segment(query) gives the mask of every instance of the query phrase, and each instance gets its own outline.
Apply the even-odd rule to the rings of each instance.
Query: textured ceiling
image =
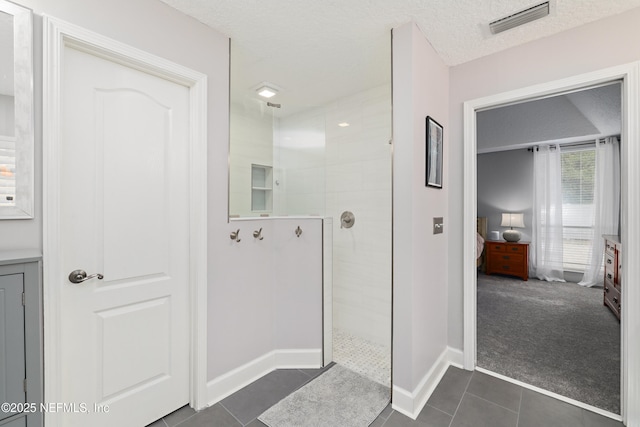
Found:
[[[326,0],[319,1],[279,0],[160,0],[218,30],[232,39],[232,99],[236,102],[245,102],[256,97],[251,88],[263,81],[270,81],[283,89],[272,101],[299,108],[324,104],[340,97],[390,81],[390,29],[414,20],[447,65],[455,65],[640,6],[640,0],[551,0],[550,16],[494,36],[490,35],[487,28],[489,22],[537,4],[543,0]]]
[[[621,134],[621,85],[616,83],[562,95],[482,111],[477,114],[478,152],[489,152],[530,145],[534,143],[586,140]]]

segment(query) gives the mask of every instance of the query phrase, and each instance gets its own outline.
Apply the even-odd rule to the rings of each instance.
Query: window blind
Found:
[[[569,271],[583,272],[590,261],[590,249],[594,236],[595,213],[594,200],[595,170],[595,149],[591,148],[570,150],[562,153],[561,158],[562,202],[563,232],[564,270]]]
[[[0,139],[0,206],[14,206],[15,202],[16,182],[15,178],[16,158],[16,147],[15,138],[11,137],[1,136]]]

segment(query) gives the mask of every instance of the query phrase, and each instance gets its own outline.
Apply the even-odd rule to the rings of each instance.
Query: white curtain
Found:
[[[578,283],[583,286],[591,287],[603,282],[602,268],[604,253],[604,242],[602,235],[617,235],[619,226],[620,202],[620,159],[619,144],[616,137],[607,138],[603,144],[596,140],[594,201],[594,222],[593,226],[594,232],[590,256],[590,263],[586,269],[582,281]]]
[[[547,146],[539,147],[534,153],[534,199],[532,237],[530,264],[530,274],[542,280],[564,282],[563,259],[562,193],[561,188],[561,164],[560,149],[558,145],[554,147]]]

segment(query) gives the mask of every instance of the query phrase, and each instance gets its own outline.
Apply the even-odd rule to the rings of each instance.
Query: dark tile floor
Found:
[[[370,426],[374,427],[566,427],[623,427],[621,423],[479,372],[470,372],[450,367],[415,421],[387,407]],[[153,423],[148,427],[259,427],[265,425],[256,419],[265,410],[286,396],[325,371],[328,367],[324,369],[296,370],[277,370],[265,376],[216,404],[197,413],[187,406]]]

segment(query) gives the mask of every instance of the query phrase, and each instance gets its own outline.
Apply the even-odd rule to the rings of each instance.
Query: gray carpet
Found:
[[[478,278],[477,315],[478,366],[614,413],[620,414],[620,323],[603,303],[603,288],[585,288],[573,283],[548,282],[536,280],[523,281],[501,276],[488,276],[480,274]]]
[[[306,426],[323,427],[365,427],[370,425],[385,408],[390,400],[390,389],[348,369],[336,364],[323,374],[285,398],[258,417],[260,421],[270,427],[302,427]]]

